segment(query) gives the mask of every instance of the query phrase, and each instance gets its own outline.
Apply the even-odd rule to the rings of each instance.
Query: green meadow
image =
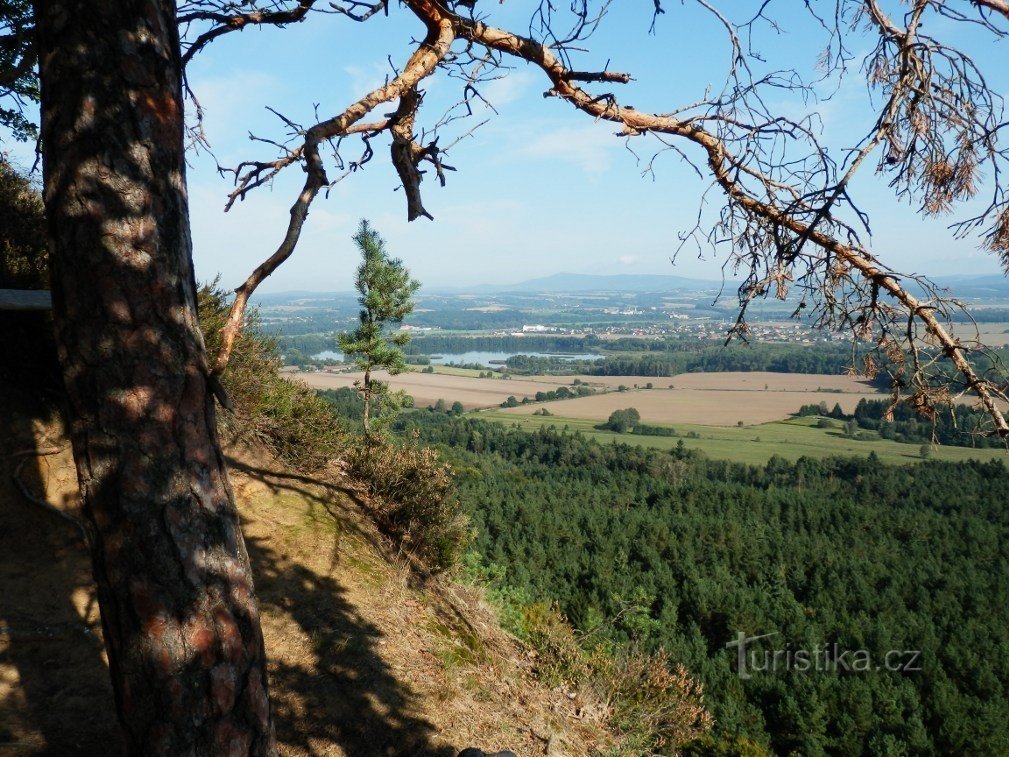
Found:
[[[904,464],[921,461],[920,444],[910,444],[881,439],[874,432],[862,432],[873,436],[871,440],[856,440],[846,437],[839,421],[836,428],[817,428],[817,417],[805,417],[740,427],[725,427],[679,424],[671,426],[678,433],[675,437],[648,436],[597,430],[595,421],[557,416],[521,416],[492,409],[471,413],[476,417],[533,430],[545,425],[560,427],[579,432],[602,443],[618,442],[662,449],[671,449],[681,442],[688,448],[700,450],[713,459],[725,459],[743,463],[763,464],[776,455],[792,461],[800,457],[867,456],[873,451],[882,461],[893,464]],[[949,446],[932,446],[930,459],[954,462],[975,459],[985,460],[1007,457],[1004,449],[978,449]]]

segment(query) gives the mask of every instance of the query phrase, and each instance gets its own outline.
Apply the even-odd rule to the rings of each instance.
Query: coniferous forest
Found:
[[[705,459],[682,448],[664,452],[618,444],[604,445],[549,427],[532,434],[477,420],[421,411],[402,416],[399,430],[439,446],[456,467],[460,492],[476,528],[475,563],[504,606],[552,601],[582,632],[649,649],[663,647],[702,681],[716,724],[711,738],[693,747],[700,754],[731,754],[770,750],[783,754],[1003,754],[1009,750],[1009,674],[1005,662],[1009,641],[1009,481],[1003,462],[885,466],[875,459],[771,460],[764,468]],[[725,646],[739,635],[774,635],[754,643],[747,678],[739,677],[737,649]],[[824,669],[803,669],[785,656],[789,650],[824,650]],[[782,655],[776,663],[766,661],[774,649]]]

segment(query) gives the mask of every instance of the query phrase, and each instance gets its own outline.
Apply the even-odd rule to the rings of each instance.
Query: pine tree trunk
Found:
[[[363,381],[363,397],[364,401],[363,424],[366,438],[370,436],[370,416],[371,394],[371,368],[366,368]]]
[[[69,400],[69,419],[119,719],[130,754],[269,754],[275,751],[260,623],[250,567],[217,436],[203,340],[198,327],[185,180],[179,46],[174,1],[134,0],[101,3],[39,0],[36,10],[42,96],[42,149],[51,256],[53,301],[60,358]]]

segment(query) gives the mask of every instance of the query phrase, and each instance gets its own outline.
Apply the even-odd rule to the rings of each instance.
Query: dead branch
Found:
[[[319,153],[319,146],[323,141],[345,135],[348,129],[381,103],[390,101],[413,90],[422,79],[430,75],[448,52],[455,38],[453,25],[435,3],[423,0],[417,4],[427,13],[424,17],[427,34],[424,40],[414,52],[400,74],[387,84],[374,90],[338,115],[316,124],[305,132],[304,143],[299,152],[307,174],[303,188],[291,209],[291,217],[284,239],[273,255],[263,262],[235,292],[236,296],[222,332],[221,346],[212,369],[212,375],[220,375],[226,368],[236,340],[242,327],[249,298],[262,281],[266,278],[292,254],[298,242],[309,208],[319,191],[327,182],[326,171]]]
[[[228,13],[234,6],[230,4],[211,3],[209,8],[200,3],[192,3],[190,8],[183,7],[178,18],[179,24],[185,26],[198,22],[211,22],[212,27],[198,36],[188,47],[182,57],[183,68],[191,61],[193,57],[214,40],[230,32],[241,31],[250,26],[282,26],[303,21],[317,0],[299,0],[294,8],[279,10],[264,10],[258,9],[241,13]],[[225,6],[218,10],[219,5]]]
[[[407,197],[408,220],[412,221],[422,216],[434,220],[432,215],[424,208],[420,190],[420,185],[423,178],[422,173],[417,167],[426,154],[426,150],[414,141],[414,127],[416,114],[422,98],[419,92],[414,88],[404,93],[400,100],[399,105],[392,119],[390,130],[392,137],[390,149],[392,162],[398,174]]]

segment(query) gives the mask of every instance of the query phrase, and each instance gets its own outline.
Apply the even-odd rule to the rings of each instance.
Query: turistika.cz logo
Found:
[[[740,630],[735,639],[726,643],[725,648],[735,648],[737,653],[737,675],[742,679],[751,679],[755,673],[802,672],[808,671],[832,673],[845,672],[866,672],[883,671],[903,673],[920,673],[920,650],[890,650],[875,660],[869,650],[861,649],[853,650],[844,648],[838,643],[818,645],[807,648],[798,648],[788,644],[779,649],[756,648],[755,642],[779,635],[775,633],[750,636]]]

